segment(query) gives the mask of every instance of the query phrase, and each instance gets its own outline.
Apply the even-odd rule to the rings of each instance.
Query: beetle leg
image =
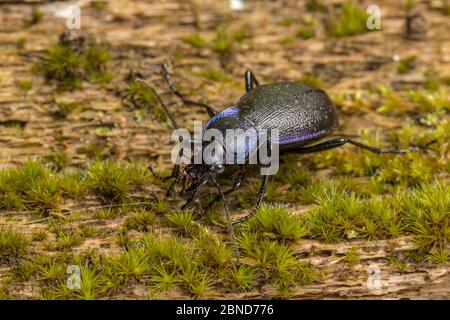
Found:
[[[241,187],[243,181],[246,173],[244,165],[241,165],[240,168],[239,174],[232,187],[224,192],[225,196],[237,190]],[[206,214],[211,208],[213,205],[215,203],[221,199],[221,195],[219,194],[212,200],[202,209],[201,214],[202,215]]]
[[[179,174],[180,172],[179,167],[181,167],[177,164],[175,164],[173,168],[172,175],[166,178],[175,178],[176,179],[172,182],[167,190],[166,195],[168,197],[172,197],[173,195],[173,190],[175,186],[179,181],[180,180],[180,176]],[[168,179],[164,179],[166,180]]]
[[[216,110],[215,112],[214,108],[207,104],[206,103],[193,101],[184,97],[177,89],[171,78],[171,77],[168,71],[168,67],[167,64],[163,64],[162,67],[165,79],[169,86],[172,92],[181,99],[184,104],[191,105],[196,105],[205,108],[205,109],[211,118],[212,117],[216,114]]]
[[[253,83],[255,86],[259,86],[259,83],[254,74],[250,69],[247,69],[245,72],[245,84],[246,92],[248,92],[252,90],[253,88]]]
[[[215,185],[216,186],[223,201],[223,203],[227,220],[228,228],[233,244],[234,251],[237,261],[238,266],[240,264],[238,247],[236,238],[233,227],[233,224],[230,216],[228,203],[224,193],[221,187],[213,177],[212,181]]]
[[[195,190],[191,196],[187,199],[185,203],[181,208],[181,210],[183,210],[187,209],[190,204],[197,198],[198,193],[198,189],[196,190]]]
[[[232,222],[234,224],[241,223],[247,220],[256,214],[263,201],[266,191],[268,180],[269,175],[263,175],[263,179],[261,185],[259,193],[259,197],[257,202],[254,208],[245,216]]]
[[[412,151],[411,149],[393,150],[385,150],[367,145],[353,140],[348,138],[337,138],[327,141],[311,146],[306,147],[302,147],[298,149],[292,149],[288,151],[295,153],[311,153],[318,152],[335,148],[339,147],[347,143],[349,143],[358,147],[372,152],[378,154],[404,154]]]

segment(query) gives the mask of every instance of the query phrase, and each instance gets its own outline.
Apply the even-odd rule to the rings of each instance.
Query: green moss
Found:
[[[32,237],[32,241],[38,241],[36,242],[42,241],[48,238],[48,233],[44,230],[38,230],[40,231],[33,232]]]
[[[312,75],[306,75],[302,77],[301,82],[307,84],[311,85],[318,88],[323,88],[324,86],[323,82],[316,76]]]
[[[252,232],[245,231],[239,235],[238,239],[239,245],[241,249],[241,253],[260,269],[266,276],[272,279],[277,288],[277,291],[282,295],[288,295],[295,284],[305,285],[310,284],[319,279],[319,273],[306,263],[298,260],[295,256],[294,252],[290,246],[285,245],[263,238],[258,237],[258,235]]]
[[[86,183],[89,189],[100,197],[105,201],[109,201],[117,203],[123,202],[130,198],[130,194],[132,190],[140,187],[149,181],[150,177],[148,171],[144,168],[133,165],[129,165],[108,160],[106,161],[96,161],[91,164],[87,172]]]
[[[249,221],[250,226],[265,232],[273,233],[282,239],[286,239],[297,240],[307,235],[308,231],[303,221],[300,217],[290,213],[285,207],[276,207],[263,206],[259,210],[255,218]]]
[[[169,214],[166,217],[168,224],[177,231],[183,233],[187,234],[194,228],[193,213],[192,211],[183,211],[181,212],[177,212]]]
[[[241,28],[236,30],[233,33],[233,39],[238,42],[242,42],[250,37],[249,36],[249,35],[245,29]]]
[[[230,78],[223,73],[222,71],[213,69],[206,69],[201,72],[200,75],[206,79],[209,80],[217,82],[225,82],[230,81]]]
[[[32,89],[32,83],[28,80],[20,80],[19,82],[18,80],[18,85],[21,90],[24,91],[28,91]]]
[[[434,249],[438,249],[442,250],[448,247],[450,236],[448,232],[450,220],[450,200],[448,196],[450,193],[450,186],[442,180],[437,182],[423,185],[412,193],[411,197],[403,197],[402,202],[399,202],[404,208],[408,223],[407,228],[414,233],[414,236],[417,247],[422,251],[429,252]]]
[[[404,74],[409,72],[414,68],[416,63],[417,57],[413,55],[414,56],[409,56],[399,61],[397,68],[397,72],[400,74]]]
[[[57,241],[55,247],[56,250],[62,250],[71,248],[76,247],[82,244],[83,242],[83,238],[81,232],[78,230],[68,229],[66,230],[59,230],[56,235],[57,237]]]
[[[1,197],[0,206],[7,209],[23,209],[24,207],[44,213],[58,206],[61,200],[61,193],[59,181],[59,177],[36,161],[28,160],[20,168],[11,168],[0,171],[0,194],[6,195],[6,197]]]
[[[52,165],[52,166],[55,170],[59,171],[65,168],[69,165],[71,160],[70,158],[64,149],[57,149],[48,155],[44,157],[44,161],[45,161]]]
[[[106,265],[105,267],[106,271],[110,278],[118,278],[114,281],[117,281],[122,284],[125,284],[132,280],[140,280],[148,271],[150,266],[146,261],[146,256],[143,250],[133,248],[126,252],[124,252],[105,261]]]
[[[105,47],[91,40],[89,40],[83,50],[74,49],[69,45],[58,43],[49,48],[38,63],[33,66],[33,71],[43,74],[48,81],[55,81],[59,89],[66,90],[80,89],[82,81],[90,78],[96,81],[107,79],[110,75],[107,71],[107,64],[110,59],[110,53]]]
[[[425,79],[424,88],[427,90],[435,92],[439,91],[441,81],[434,72],[429,71],[425,73]]]
[[[213,42],[212,47],[216,52],[223,56],[231,54],[232,50],[232,41],[230,36],[227,30],[223,27],[218,27],[216,30],[216,36]]]
[[[91,43],[88,47],[84,57],[85,61],[84,70],[89,74],[93,74],[97,76],[102,75],[106,72],[107,64],[111,58],[109,51],[105,47],[100,45],[96,43]]]
[[[234,291],[239,291],[243,292],[251,290],[253,285],[256,278],[256,274],[254,268],[244,265],[243,265],[236,267],[231,268],[227,275],[227,278],[232,280],[228,282],[230,287]]]
[[[20,259],[27,253],[28,247],[28,242],[24,235],[18,232],[8,228],[0,228],[0,265],[4,264],[8,264],[15,263]]]
[[[329,20],[328,32],[331,36],[338,37],[343,37],[355,35],[367,32],[369,31],[366,26],[366,22],[369,16],[366,12],[360,9],[351,3],[349,1],[348,3],[344,3],[340,9],[340,14],[336,18]]]
[[[128,83],[126,88],[123,94],[123,99],[134,107],[137,108],[149,108],[153,109],[157,108],[157,99],[152,92],[145,87],[145,85],[140,82],[133,82]]]
[[[186,36],[180,39],[185,43],[188,44],[195,48],[199,48],[198,49],[206,47],[206,40],[201,36],[197,34],[196,35],[192,35]]]
[[[18,50],[20,50],[24,49],[27,39],[25,36],[20,36],[16,38],[15,43]]]
[[[295,41],[295,37],[291,35],[287,35],[283,37],[280,41],[281,44],[286,45],[293,43]]]
[[[41,22],[43,18],[43,12],[38,8],[36,7],[32,9],[31,14],[30,20],[25,23],[26,26],[31,26],[37,24]]]
[[[152,227],[156,220],[156,217],[154,213],[144,210],[139,210],[135,212],[134,212],[130,215],[127,218],[125,222],[125,227],[130,230],[147,231],[151,230]]]
[[[281,25],[285,27],[287,27],[287,28],[292,26],[294,22],[294,19],[291,17],[283,17],[280,22],[280,26]]]
[[[359,261],[360,259],[360,255],[358,252],[358,251],[357,247],[353,246],[352,248],[348,250],[345,254],[345,260],[348,264],[350,267],[354,267]]]
[[[72,89],[80,87],[80,79],[82,71],[82,65],[83,61],[81,56],[70,48],[58,43],[49,49],[44,55],[41,62],[34,67],[34,70],[38,72],[43,73],[47,80],[56,80],[61,88],[66,89]]]
[[[309,39],[314,37],[315,35],[315,24],[316,24],[314,20],[304,20],[301,25],[297,30],[297,36],[303,39]]]
[[[95,74],[91,77],[91,81],[94,83],[105,85],[111,83],[114,77],[112,73],[110,72],[105,71],[97,74]]]
[[[175,288],[175,286],[181,282],[176,271],[174,270],[168,270],[163,266],[153,266],[153,274],[151,278],[152,285],[151,289],[157,293],[167,292]]]
[[[157,214],[164,215],[168,214],[170,211],[170,205],[167,200],[166,197],[162,196],[157,196],[154,200],[151,205],[152,211]]]
[[[307,10],[310,11],[316,12],[317,11],[321,12],[326,11],[327,7],[326,6],[323,2],[322,0],[307,0],[306,5]]]
[[[108,150],[102,143],[98,142],[91,142],[77,149],[78,154],[83,154],[87,155],[88,158],[98,160],[103,158],[107,155],[108,151]]]

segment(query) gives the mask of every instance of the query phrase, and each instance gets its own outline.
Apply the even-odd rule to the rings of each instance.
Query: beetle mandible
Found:
[[[268,141],[272,143],[278,143],[280,153],[294,153],[307,154],[336,148],[348,143],[380,155],[384,153],[399,154],[407,153],[410,149],[398,150],[384,150],[364,144],[346,137],[336,137],[322,142],[318,142],[333,133],[339,125],[338,118],[334,105],[329,97],[323,90],[310,85],[291,82],[285,82],[261,85],[251,70],[246,70],[244,75],[246,94],[234,105],[218,113],[210,105],[185,98],[177,89],[170,76],[167,65],[165,63],[162,67],[165,78],[172,92],[181,99],[184,104],[201,106],[206,109],[210,118],[202,130],[217,129],[226,135],[226,129],[255,129],[257,133],[260,128],[270,130],[277,129],[279,133],[278,141]],[[167,195],[172,194],[175,185],[180,182],[183,186],[181,192],[191,192],[190,196],[181,209],[187,208],[198,196],[200,187],[210,182],[217,188],[218,194],[202,211],[207,212],[214,203],[222,199],[229,229],[230,235],[232,239],[237,260],[239,262],[238,248],[232,225],[246,220],[256,214],[263,201],[268,181],[268,175],[263,175],[257,202],[251,211],[246,216],[232,222],[230,215],[226,195],[240,188],[244,179],[246,166],[240,163],[238,175],[230,189],[224,191],[217,181],[217,176],[224,171],[224,164],[220,162],[207,164],[188,164],[182,171],[179,164],[175,164],[171,175],[162,179],[175,178],[167,191]],[[162,106],[175,129],[179,128],[172,114],[153,88],[149,86],[142,80],[137,80],[153,92]],[[156,174],[150,166],[149,168],[155,176]],[[179,150],[181,158],[183,150]]]

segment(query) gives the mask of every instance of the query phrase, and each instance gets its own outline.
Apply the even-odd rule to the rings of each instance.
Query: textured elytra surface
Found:
[[[338,120],[336,112],[330,99],[324,91],[307,85],[290,82],[286,83],[278,83],[258,86],[241,98],[238,103],[239,110],[238,115],[251,123],[257,128],[270,130],[277,129],[279,132],[279,140],[281,145],[298,144],[307,144],[314,140],[322,138],[335,130],[338,125]]]

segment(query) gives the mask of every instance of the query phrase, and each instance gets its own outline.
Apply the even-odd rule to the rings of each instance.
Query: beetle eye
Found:
[[[221,173],[223,172],[225,168],[223,164],[219,164],[215,166],[215,171],[219,172],[217,173]]]

